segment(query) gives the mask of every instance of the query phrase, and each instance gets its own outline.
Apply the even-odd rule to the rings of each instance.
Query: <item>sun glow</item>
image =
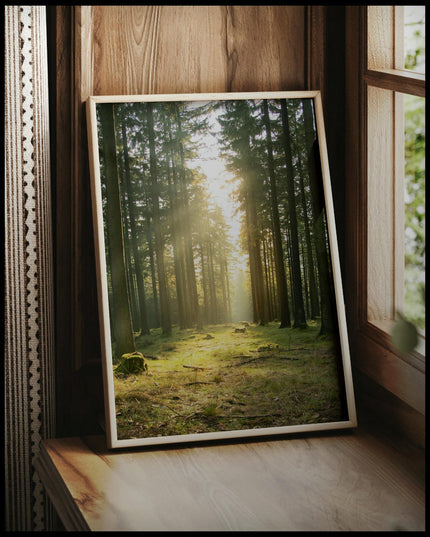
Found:
[[[200,170],[205,178],[205,186],[213,207],[219,207],[221,210],[228,228],[228,233],[231,245],[234,253],[233,257],[235,266],[245,271],[247,267],[247,257],[241,251],[240,244],[241,212],[238,205],[233,196],[235,185],[233,175],[226,170],[224,162],[219,154],[205,154],[205,156],[193,160],[192,166]]]
[[[229,270],[233,299],[233,320],[248,320],[251,314],[248,293],[246,287],[249,273],[248,260],[247,254],[242,250],[240,237],[242,213],[237,202],[234,197],[233,192],[237,185],[233,175],[226,168],[225,162],[220,154],[216,137],[212,135],[208,135],[199,139],[203,148],[198,156],[188,163],[188,167],[196,169],[202,174],[205,188],[208,194],[212,208],[219,207],[225,220],[231,252],[229,259]]]

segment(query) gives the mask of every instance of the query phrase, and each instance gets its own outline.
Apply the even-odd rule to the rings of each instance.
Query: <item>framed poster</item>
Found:
[[[107,439],[109,448],[262,436],[355,427],[356,417],[338,251],[320,93],[316,91],[290,92],[89,97],[87,108],[101,337],[103,357]]]

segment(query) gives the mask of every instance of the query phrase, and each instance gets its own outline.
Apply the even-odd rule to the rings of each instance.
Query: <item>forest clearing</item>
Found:
[[[314,107],[311,97],[284,99],[247,99],[211,101],[101,103],[98,109],[101,192],[105,265],[112,356],[118,439],[142,438],[332,422],[344,419],[342,403],[344,396],[341,350],[337,344],[339,336],[332,263]],[[146,370],[131,372],[121,360],[135,353],[145,356]]]
[[[265,326],[242,322],[207,326],[204,331],[192,329],[174,329],[170,337],[163,336],[160,330],[153,330],[151,336],[136,337],[136,348],[144,355],[148,370],[137,373],[127,374],[116,372],[114,377],[118,439],[122,439],[189,434],[338,421],[342,419],[342,397],[340,393],[337,366],[338,355],[331,336],[319,336],[318,322],[310,323],[307,329],[279,329],[279,323],[270,323]]]

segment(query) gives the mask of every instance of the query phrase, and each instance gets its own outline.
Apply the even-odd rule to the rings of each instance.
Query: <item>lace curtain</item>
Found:
[[[5,6],[5,241],[5,369],[4,382],[5,404],[5,529],[11,531],[45,531],[52,528],[52,509],[39,478],[33,467],[33,462],[38,453],[41,440],[54,435],[54,342],[52,242],[50,175],[46,16],[46,6]]]

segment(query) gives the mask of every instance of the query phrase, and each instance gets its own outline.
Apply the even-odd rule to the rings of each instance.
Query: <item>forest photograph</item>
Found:
[[[98,102],[96,107],[101,203],[109,319],[111,361],[115,399],[116,438],[137,439],[229,431],[243,431],[295,425],[341,422],[348,419],[332,260],[313,98],[255,98],[232,99]]]

